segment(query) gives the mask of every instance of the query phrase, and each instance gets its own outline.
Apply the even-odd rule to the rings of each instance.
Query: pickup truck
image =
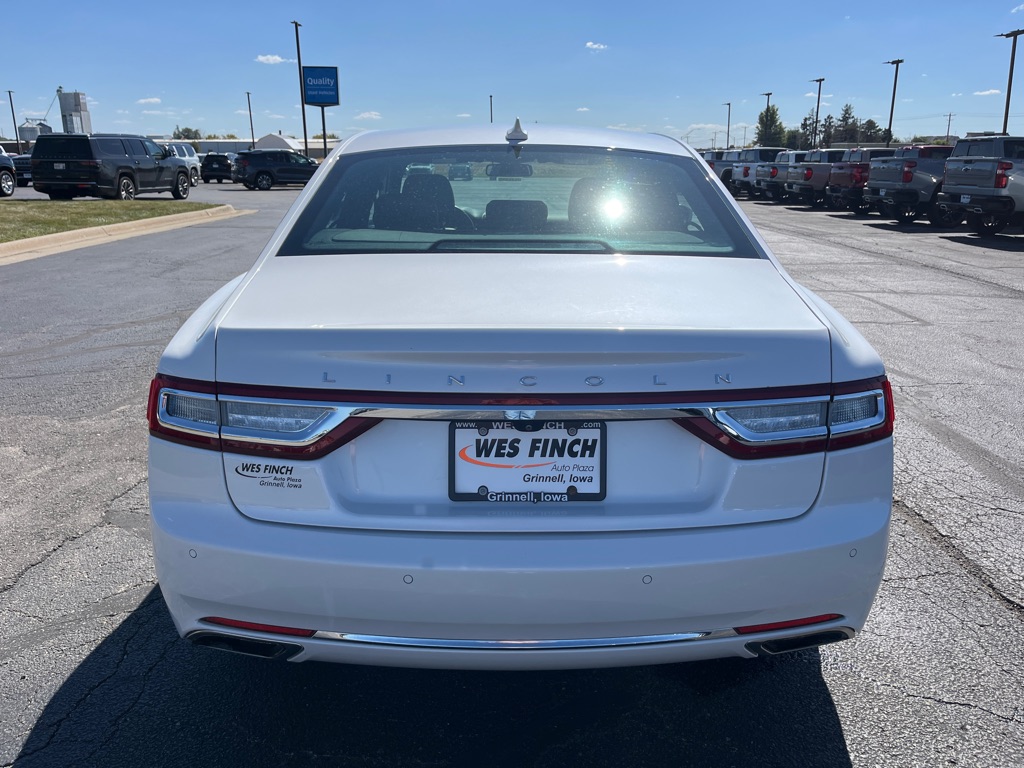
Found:
[[[880,157],[891,157],[896,151],[892,148],[853,148],[846,150],[840,161],[833,164],[830,170],[826,193],[828,207],[837,210],[849,209],[857,214],[867,214],[873,206],[863,199],[863,191],[868,181],[871,160]]]
[[[758,163],[774,160],[780,152],[786,151],[785,147],[753,147],[741,151],[738,162],[734,163],[731,178],[731,184],[730,188],[734,195],[744,193],[751,194],[755,180],[754,169]]]
[[[840,160],[846,150],[839,149],[819,149],[809,151],[802,162],[790,165],[786,175],[785,189],[788,195],[797,198],[807,205],[818,206],[824,203],[829,174],[832,164]]]
[[[916,218],[927,217],[932,226],[943,228],[958,226],[963,220],[963,214],[952,211],[943,211],[937,204],[937,195],[941,191],[945,164],[953,150],[951,145],[917,145],[899,148],[892,157],[877,158],[871,161],[868,183],[864,190],[863,199],[868,203],[876,205],[885,217],[893,219],[901,224],[911,224]]]
[[[740,154],[740,150],[707,150],[702,155],[704,160],[726,186],[730,187],[733,165],[739,158]]]
[[[938,206],[943,210],[966,215],[968,229],[982,236],[994,235],[1009,226],[1024,223],[1024,137],[986,135],[958,140],[946,164],[942,191],[938,195]]]
[[[808,152],[805,151],[788,150],[779,153],[774,160],[756,164],[754,171],[755,180],[752,196],[762,196],[777,202],[783,201],[787,196],[785,188],[786,175],[790,165],[803,161]]]

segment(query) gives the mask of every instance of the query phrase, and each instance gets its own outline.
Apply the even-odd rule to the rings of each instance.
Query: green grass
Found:
[[[9,242],[37,236],[138,220],[218,207],[210,204],[173,200],[80,200],[64,201],[42,200],[8,200],[0,201],[0,242]]]

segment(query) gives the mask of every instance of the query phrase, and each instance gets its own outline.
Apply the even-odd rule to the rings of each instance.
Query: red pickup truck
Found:
[[[892,156],[895,152],[895,148],[857,148],[846,150],[840,161],[833,164],[830,170],[826,194],[829,207],[837,210],[848,209],[857,214],[867,214],[873,207],[872,203],[864,200],[863,193],[869,177],[870,163],[875,158]]]

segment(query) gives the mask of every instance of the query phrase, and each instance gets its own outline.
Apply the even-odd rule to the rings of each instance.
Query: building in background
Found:
[[[46,134],[53,133],[53,129],[48,124],[41,120],[34,120],[26,119],[24,123],[18,126],[18,136],[22,142],[31,143],[35,141],[40,134]]]
[[[58,96],[64,133],[92,133],[91,117],[88,110],[87,99],[85,94],[81,92],[65,92],[58,87]]]

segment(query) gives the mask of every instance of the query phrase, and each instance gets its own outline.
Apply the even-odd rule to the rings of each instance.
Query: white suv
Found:
[[[168,143],[168,146],[174,155],[185,160],[189,170],[190,186],[198,186],[200,178],[201,161],[195,150],[191,144],[183,142]]]

